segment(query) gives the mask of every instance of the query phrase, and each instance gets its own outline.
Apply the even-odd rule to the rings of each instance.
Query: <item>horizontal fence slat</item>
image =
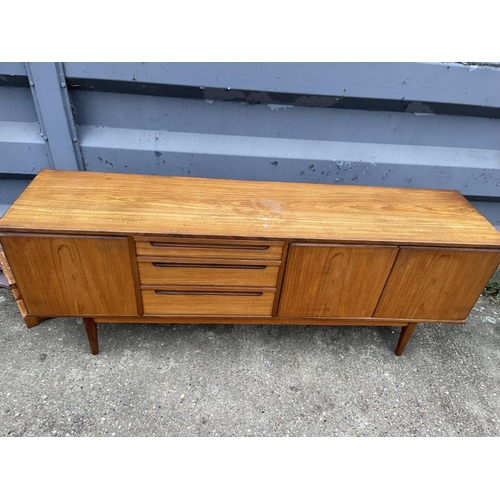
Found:
[[[66,62],[64,66],[67,78],[112,80],[172,85],[181,85],[310,95],[341,96],[367,98],[462,104],[478,106],[500,107],[500,68],[489,66],[467,66],[455,63],[224,63],[92,63]]]
[[[497,196],[500,188],[500,151],[406,145],[289,139],[247,136],[217,135],[86,126],[81,128],[81,147],[87,170],[173,175],[187,175],[225,178],[275,180],[301,182],[353,184],[456,189],[467,195]]]
[[[22,62],[0,62],[0,75],[17,76],[26,76],[26,71],[24,66]]]
[[[0,122],[0,174],[35,174],[44,168],[50,168],[50,164],[45,143],[40,133],[40,128],[38,123],[28,122],[5,122]]]

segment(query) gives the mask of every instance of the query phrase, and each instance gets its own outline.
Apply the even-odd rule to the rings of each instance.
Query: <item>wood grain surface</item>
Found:
[[[173,263],[156,261],[150,262],[139,261],[138,265],[141,284],[217,285],[250,286],[269,286],[276,287],[279,268],[279,265],[258,264],[252,263],[240,264],[229,261],[224,264],[208,264],[199,262],[187,263]]]
[[[54,315],[138,315],[132,270],[126,238],[18,235],[2,237],[2,243],[6,256],[10,263],[18,286],[29,314]]]
[[[362,326],[406,326],[409,322],[392,319],[387,320],[372,318],[312,318],[286,317],[252,316],[205,316],[201,315],[181,316],[173,316],[148,315],[139,318],[127,316],[119,316],[109,317],[103,316],[94,318],[97,323],[107,323],[111,322],[124,323],[165,323],[222,324],[257,324],[296,325],[317,325]],[[461,324],[466,323],[463,321],[451,321],[448,323]]]
[[[291,244],[290,248],[278,312],[278,316],[325,317],[368,317],[372,316],[398,251],[395,247]]]
[[[142,294],[145,314],[162,315],[187,315],[191,316],[206,315],[212,315],[225,316],[229,315],[244,316],[271,316],[275,293],[271,291],[229,291],[205,290],[201,288],[183,291],[173,290],[143,289]]]
[[[137,236],[135,238],[137,255],[142,256],[156,256],[184,258],[255,259],[260,260],[264,259],[275,260],[280,260],[283,250],[284,242],[244,240],[227,239],[189,238],[180,237],[174,238],[156,238]]]
[[[449,320],[462,320],[466,318],[492,274],[500,263],[500,252],[492,251],[420,248],[401,248],[375,313],[375,317],[419,318]]]
[[[42,170],[0,220],[0,230],[15,229],[30,231],[83,231],[111,233],[216,236],[262,238],[314,239],[350,242],[389,242],[402,244],[483,247],[500,247],[500,233],[456,191],[358,186],[348,186],[154,176],[126,174]]]

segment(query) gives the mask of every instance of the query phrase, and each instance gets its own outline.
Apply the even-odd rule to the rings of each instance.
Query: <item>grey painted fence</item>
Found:
[[[41,168],[47,168],[290,181],[456,189],[469,198],[488,219],[500,229],[500,69],[493,65],[446,63],[70,63],[0,63],[0,210],[7,208]]]

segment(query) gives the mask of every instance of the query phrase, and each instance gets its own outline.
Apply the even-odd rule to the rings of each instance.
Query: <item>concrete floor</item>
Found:
[[[393,354],[400,329],[384,327],[262,326],[244,325],[159,325],[99,324],[101,355],[91,356],[81,320],[62,318],[47,320],[30,330],[25,328],[10,290],[0,289],[0,436],[500,436],[500,304],[482,296],[471,313],[466,326],[420,324],[401,358]]]

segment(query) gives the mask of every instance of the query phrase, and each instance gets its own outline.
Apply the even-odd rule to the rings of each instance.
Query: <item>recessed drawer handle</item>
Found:
[[[171,263],[153,262],[152,265],[156,267],[163,267],[186,268],[208,268],[231,269],[246,269],[261,270],[266,269],[267,265],[250,265],[212,264],[195,264],[175,263]]]
[[[262,296],[263,292],[226,292],[204,291],[175,291],[155,290],[155,293],[161,295],[206,295],[229,296]]]
[[[226,245],[210,245],[208,244],[202,245],[186,244],[170,243],[152,242],[151,240],[150,244],[155,247],[181,248],[187,248],[194,249],[201,248],[205,249],[240,250],[259,250],[264,251],[269,249],[271,247],[268,245],[247,246],[224,244]]]

